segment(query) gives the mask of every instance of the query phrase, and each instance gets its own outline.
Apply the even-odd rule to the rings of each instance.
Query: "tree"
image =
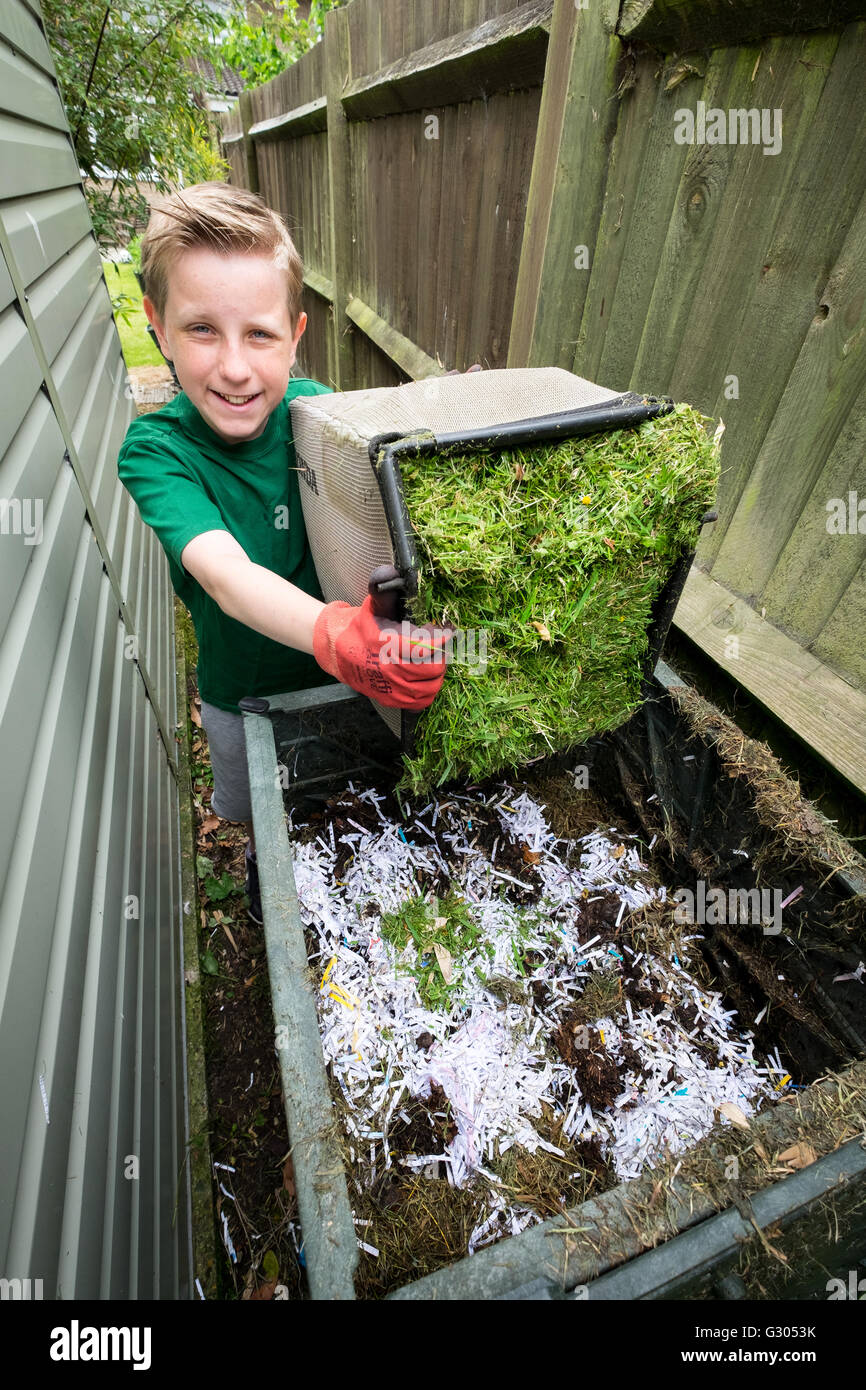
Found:
[[[254,16],[249,19],[239,3],[229,19],[221,44],[224,60],[241,75],[246,86],[258,85],[271,79],[297,60],[317,42],[323,33],[326,12],[341,6],[346,0],[312,0],[308,19],[298,17],[298,0],[275,0],[274,9],[268,9],[250,6]]]
[[[246,86],[260,85],[292,62],[320,37],[325,13],[340,0],[313,0],[309,20],[297,18],[297,0],[286,0],[278,14],[250,26],[242,0],[234,0],[227,16],[203,0],[76,0],[72,6],[62,0],[42,0],[44,21],[97,239],[102,249],[127,243],[134,223],[147,218],[147,203],[138,184],[143,178],[164,193],[196,182],[226,179],[229,170],[219,151],[215,122],[205,103],[206,80],[190,61],[205,58],[218,69],[238,59]],[[104,189],[99,182],[106,174],[111,185]]]

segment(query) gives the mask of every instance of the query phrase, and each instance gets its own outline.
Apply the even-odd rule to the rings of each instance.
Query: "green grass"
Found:
[[[419,592],[411,607],[411,620],[485,631],[487,640],[486,667],[450,663],[441,693],[419,720],[414,757],[407,760],[402,786],[415,791],[459,777],[478,779],[617,727],[637,709],[653,602],[678,558],[696,547],[702,515],[714,500],[719,470],[718,450],[704,427],[710,422],[685,404],[639,428],[524,449],[461,455],[407,457],[400,461],[403,485],[420,557]]]
[[[121,294],[127,296],[127,302],[115,311],[115,320],[120,337],[124,358],[128,368],[153,365],[165,365],[165,360],[147,333],[147,319],[142,307],[142,297],[131,263],[121,264],[103,261],[105,277],[112,299],[116,300]],[[124,314],[129,321],[125,321]]]
[[[473,921],[468,905],[458,894],[452,892],[440,899],[435,897],[431,903],[421,896],[408,899],[396,912],[382,915],[380,933],[401,954],[411,940],[417,948],[416,964],[406,968],[415,977],[419,995],[425,1007],[434,1010],[450,1011],[452,994],[459,988],[464,973],[459,960],[474,951],[479,941],[480,927]],[[436,945],[447,950],[453,965],[453,981],[448,985],[434,950]]]

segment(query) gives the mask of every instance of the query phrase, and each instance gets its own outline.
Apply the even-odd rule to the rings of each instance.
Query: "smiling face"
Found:
[[[173,363],[181,387],[207,423],[227,445],[254,440],[263,433],[269,417],[285,395],[300,338],[306,326],[307,314],[301,313],[293,332],[287,301],[287,272],[276,267],[268,255],[239,253],[221,254],[204,247],[184,251],[171,270],[164,319],[160,319],[151,300],[145,295],[142,303],[165,357]]]

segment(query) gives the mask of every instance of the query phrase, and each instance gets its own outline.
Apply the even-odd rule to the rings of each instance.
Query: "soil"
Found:
[[[622,914],[619,927],[616,920],[620,913],[621,901],[613,894],[609,893],[599,897],[592,897],[583,904],[580,911],[580,923],[581,939],[587,941],[598,935],[604,941],[612,942],[621,938],[624,929],[623,925],[626,915]]]
[[[429,1098],[415,1098],[401,1108],[410,1116],[408,1122],[402,1119],[398,1113],[388,1131],[388,1148],[399,1155],[425,1154],[440,1150],[443,1145],[450,1143],[457,1133],[457,1126],[451,1117],[451,1107],[445,1092],[439,1084],[433,1083]]]
[[[550,1039],[563,1061],[573,1068],[580,1089],[586,1101],[594,1111],[609,1107],[622,1091],[619,1065],[606,1051],[595,1030],[586,1026],[578,1009],[564,1012],[559,1026],[551,1035]]]
[[[279,1283],[290,1300],[306,1297],[306,1279],[291,1236],[290,1225],[298,1216],[278,1061],[274,1049],[274,1028],[263,928],[251,923],[246,913],[244,851],[246,840],[244,828],[218,819],[209,812],[212,783],[205,732],[200,728],[195,676],[188,676],[188,713],[197,849],[213,866],[212,874],[198,880],[199,928],[205,1032],[206,1075],[211,1126],[209,1136],[212,1162],[226,1166],[213,1169],[213,1189],[218,1241],[217,1297],[224,1299],[271,1299]],[[222,1239],[222,1212],[226,1217],[237,1260],[231,1261]],[[275,1257],[278,1279],[265,1278],[262,1260],[268,1251]],[[209,899],[207,889],[218,883],[220,895],[228,885],[225,875],[235,884],[229,895]]]
[[[492,810],[485,815],[471,817],[471,847],[490,855],[496,845],[495,867],[519,880],[522,904],[529,906],[538,901],[542,888],[536,858],[528,846],[513,842],[504,834],[496,812]],[[444,837],[456,828],[445,808],[452,804],[456,810],[460,803],[448,803],[448,789],[443,789],[439,799],[442,810],[434,827],[431,823],[432,814],[425,815],[424,822],[432,831],[429,836],[414,826],[414,807],[404,799],[405,817],[391,786],[379,780],[376,791],[385,797],[380,803],[383,814],[403,825],[408,841],[418,845],[434,843],[446,864],[453,864],[456,856],[453,845]],[[349,793],[328,797],[323,806],[308,812],[309,830],[301,830],[299,838],[312,839],[319,833],[328,844],[328,827],[333,826],[335,837],[353,830],[350,819],[370,832],[377,831],[381,823],[374,807]],[[420,890],[444,895],[450,887],[450,880],[440,866],[430,871],[418,869],[416,877]],[[353,857],[352,846],[342,845],[337,849],[336,872],[340,878]],[[485,793],[491,797],[498,788],[492,781]]]
[[[575,1142],[572,1146],[571,1152],[577,1155],[586,1170],[594,1175],[598,1182],[594,1188],[595,1195],[615,1185],[617,1181],[615,1173],[609,1160],[605,1158],[601,1151],[600,1141],[596,1135],[588,1139]]]

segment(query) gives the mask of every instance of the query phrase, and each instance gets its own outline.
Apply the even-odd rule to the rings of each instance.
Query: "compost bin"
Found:
[[[620,846],[672,893],[675,886],[764,893],[783,913],[746,924],[710,920],[687,928],[703,993],[730,1030],[730,1055],[780,1063],[767,1068],[762,1093],[720,1112],[698,1142],[654,1153],[646,1168],[619,1182],[610,1167],[580,1203],[566,1199],[515,1235],[487,1230],[487,1243],[461,1258],[409,1261],[403,1280],[378,1279],[370,1222],[400,1200],[401,1174],[458,1204],[470,1187],[445,1183],[457,1168],[426,1163],[423,1172],[386,1134],[372,1140],[378,1197],[373,1201],[348,1158],[362,1147],[342,1126],[334,1066],[323,1055],[324,1011],[352,1003],[340,987],[329,997],[327,961],[300,905],[292,863],[313,834],[337,850],[336,870],[344,874],[366,825],[351,812],[365,791],[368,809],[386,805],[404,844],[418,837],[418,797],[389,798],[401,771],[401,745],[368,703],[341,685],[242,703],[275,1023],[307,1274],[313,1298],[398,1297],[441,1298],[824,1297],[828,1276],[845,1273],[866,1242],[866,1157],[860,1144],[866,1127],[866,984],[866,864],[782,772],[773,756],[659,662],[639,710],[624,725],[582,745],[501,775],[510,814],[518,797],[543,808],[553,834],[565,844],[616,826]],[[622,963],[651,938],[629,934],[638,910],[621,911],[617,922],[596,917],[580,943],[596,939]],[[478,789],[452,785],[438,794],[493,807],[503,802],[494,780]],[[670,1019],[673,1000],[644,989],[647,1021]],[[514,853],[503,876],[521,884],[535,872],[530,847],[522,869]],[[678,1011],[679,1035],[706,1043],[694,1013]],[[508,1015],[508,987],[491,980],[490,1009]],[[449,1110],[438,1131],[439,1149],[457,1148]],[[355,941],[335,949],[357,964],[370,954]],[[609,1099],[599,1093],[598,1120],[615,1115]],[[405,1137],[418,1112],[392,1120]],[[419,1039],[419,1057],[434,1055],[433,1037]],[[351,843],[337,847],[334,827],[346,827]],[[519,965],[531,985],[532,952]],[[599,1145],[581,1150],[589,1170]],[[619,1096],[621,1114],[640,1100]],[[563,1050],[549,1066],[561,1073]],[[460,1021],[438,1028],[443,1039]]]
[[[452,663],[441,693],[419,721],[338,687],[243,702],[268,961],[306,1269],[313,1298],[766,1297],[809,1276],[782,1246],[807,1234],[811,1256],[828,1266],[862,1235],[866,1059],[864,864],[762,750],[657,660],[716,487],[720,431],[683,404],[604,388],[556,368],[493,372],[297,400],[292,411],[305,522],[324,597],[359,603],[368,591],[379,614],[492,635],[492,657],[475,672]],[[819,1239],[833,1203],[833,1249]]]

